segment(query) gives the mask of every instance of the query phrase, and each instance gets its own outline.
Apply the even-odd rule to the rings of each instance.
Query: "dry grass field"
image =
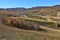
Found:
[[[47,31],[37,31],[31,30],[27,30],[16,28],[2,24],[0,24],[0,40],[60,40],[60,34],[59,36],[60,32],[59,30],[59,33],[57,29],[57,32],[54,28],[52,32],[51,28],[50,30],[47,28],[46,27]],[[44,27],[44,29],[45,29],[45,28]]]
[[[11,8],[11,9],[2,9],[2,10],[0,10],[0,40],[60,40],[60,28],[57,29],[56,28],[48,27],[47,26],[40,26],[40,24],[39,24],[40,30],[30,30],[29,28],[27,31],[26,29],[17,28],[15,24],[16,24],[16,20],[13,20],[14,21],[14,23],[12,23],[12,25],[15,25],[15,26],[11,26],[11,25],[6,25],[2,23],[3,20],[2,19],[6,18],[6,17],[15,17],[15,18],[19,16],[20,17],[21,15],[26,15],[28,19],[25,20],[28,20],[29,22],[26,21],[23,21],[23,20],[22,21],[23,23],[22,24],[28,24],[27,26],[25,26],[25,27],[29,26],[29,27],[33,27],[31,25],[33,25],[34,27],[36,27],[36,25],[35,22],[38,22],[41,23],[43,25],[44,24],[45,25],[45,23],[49,26],[50,24],[54,24],[55,26],[54,27],[56,27],[56,25],[54,23],[48,22],[48,24],[47,24],[47,22],[43,22],[43,21],[46,21],[46,19],[42,18],[41,19],[44,19],[43,21],[39,21],[40,19],[39,20],[36,20],[36,19],[30,19],[28,17],[31,17],[32,18],[33,15],[43,15],[43,16],[45,15],[45,16],[57,16],[57,13],[60,11],[60,6],[57,6],[56,5],[51,7],[33,7],[33,8],[28,8],[28,9],[22,8],[22,9],[20,9],[18,8],[18,9],[17,8],[15,9],[15,8]],[[6,22],[8,24],[12,22]],[[34,18],[39,18],[39,17],[34,17]],[[29,25],[29,22],[31,22],[31,24]],[[21,25],[18,26],[23,27],[23,25],[22,26]],[[19,23],[22,22],[19,20],[20,22]],[[31,22],[31,21],[34,21],[34,22]],[[37,26],[38,27],[38,25]],[[19,9],[19,10],[18,9]],[[59,19],[59,18],[58,18]],[[5,20],[4,20],[5,21]],[[34,20],[35,20],[35,21]],[[57,24],[57,23],[56,23]],[[48,24],[49,24],[49,25]],[[59,25],[60,26],[60,25]],[[41,30],[42,29],[42,30]]]

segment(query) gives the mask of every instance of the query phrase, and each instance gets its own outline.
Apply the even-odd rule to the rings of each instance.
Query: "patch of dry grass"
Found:
[[[6,26],[5,25],[1,26],[0,24],[1,27],[0,28],[2,27],[2,29],[0,29],[0,40],[60,40],[60,37],[50,35],[44,34],[44,32],[37,31],[25,30],[15,28]],[[5,26],[5,27],[4,28],[4,26]]]

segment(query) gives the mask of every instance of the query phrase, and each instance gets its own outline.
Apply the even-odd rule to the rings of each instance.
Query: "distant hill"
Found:
[[[35,14],[48,15],[54,15],[58,12],[56,11],[60,11],[60,5],[55,5],[53,6],[40,6],[29,8],[8,8],[6,9],[0,8],[0,13],[4,13],[11,14],[24,14],[25,15],[26,14],[30,15],[31,14]]]

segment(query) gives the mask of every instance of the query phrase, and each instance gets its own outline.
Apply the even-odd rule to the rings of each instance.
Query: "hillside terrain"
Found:
[[[48,6],[48,7],[47,6],[38,6],[38,7],[32,7],[32,8],[7,8],[7,9],[4,9],[2,8],[0,9],[0,40],[60,40],[60,24],[59,27],[56,26],[57,25],[57,23],[56,24],[54,22],[52,22],[45,19],[45,17],[48,17],[48,18],[53,19],[53,18],[57,18],[57,12],[60,12],[60,5],[55,5],[55,6]],[[33,28],[34,27],[35,29],[28,29],[32,27]],[[38,28],[40,28],[39,30],[34,30]],[[58,20],[60,20],[59,18],[60,18],[60,17],[58,17]],[[20,19],[20,17],[22,18]],[[47,24],[48,26],[46,26]],[[49,28],[48,26],[50,26]],[[22,27],[24,27],[23,29]],[[27,28],[26,30],[25,28]],[[60,22],[60,21],[57,21]],[[9,18],[11,18],[9,19]],[[51,25],[53,25],[51,26]],[[52,16],[53,16],[53,17]],[[50,18],[51,17],[51,18]],[[18,18],[18,19],[17,19]],[[55,19],[54,20],[55,20]],[[42,21],[41,20],[42,20]],[[47,21],[48,21],[48,22]],[[4,23],[3,23],[4,22]],[[6,24],[5,23],[6,23]],[[19,26],[19,27],[18,27]],[[53,27],[52,27],[53,26]]]
[[[59,10],[60,12],[60,5],[56,5],[54,6],[41,6],[29,8],[12,8],[0,9],[0,13],[4,13],[11,14],[23,14],[27,15],[31,14],[35,14],[48,15],[48,14],[52,15],[56,14]]]
[[[60,31],[60,30],[57,30],[56,32],[55,28],[53,32],[51,29],[46,28],[47,31],[46,32],[42,31],[37,31],[31,30],[33,31],[29,30],[25,30],[16,28],[9,26],[5,26],[7,25],[0,24],[0,40],[60,40],[60,35],[59,37]],[[45,29],[45,28],[44,27],[44,29]]]

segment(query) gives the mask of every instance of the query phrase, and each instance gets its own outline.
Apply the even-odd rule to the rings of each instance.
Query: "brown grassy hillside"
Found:
[[[14,25],[14,27],[10,25],[11,26],[2,24],[2,21],[4,20],[1,20],[10,16],[14,16],[15,17],[19,15],[19,16],[24,15],[30,16],[35,15],[55,15],[56,16],[57,11],[60,11],[60,5],[54,5],[56,6],[42,7],[44,6],[40,7],[42,6],[29,8],[28,9],[24,8],[12,8],[4,9],[0,9],[0,40],[60,40],[60,30],[47,27],[41,26],[41,29],[43,29],[47,31],[39,30],[40,31],[36,30],[27,30],[19,28],[16,28]],[[13,19],[13,21],[14,21],[14,20]],[[15,22],[16,22],[16,21],[15,20]],[[19,26],[20,26],[20,25],[19,24]],[[34,24],[34,26],[35,26],[35,25]],[[22,25],[22,27],[23,27],[23,26]]]
[[[9,26],[5,26],[7,25],[0,24],[0,40],[60,40],[60,35],[59,37],[60,32],[54,31],[55,32],[51,31],[44,32],[42,31],[35,31],[31,30],[33,31],[27,30],[25,30],[16,28]]]
[[[0,9],[0,13],[1,13],[14,14],[14,15],[17,14],[26,14],[24,15],[31,14],[41,14],[46,15],[50,14],[51,15],[55,15],[57,11],[60,11],[60,5],[56,5],[54,6],[47,6],[49,7],[45,6],[42,6],[29,8],[10,8],[4,9]]]

